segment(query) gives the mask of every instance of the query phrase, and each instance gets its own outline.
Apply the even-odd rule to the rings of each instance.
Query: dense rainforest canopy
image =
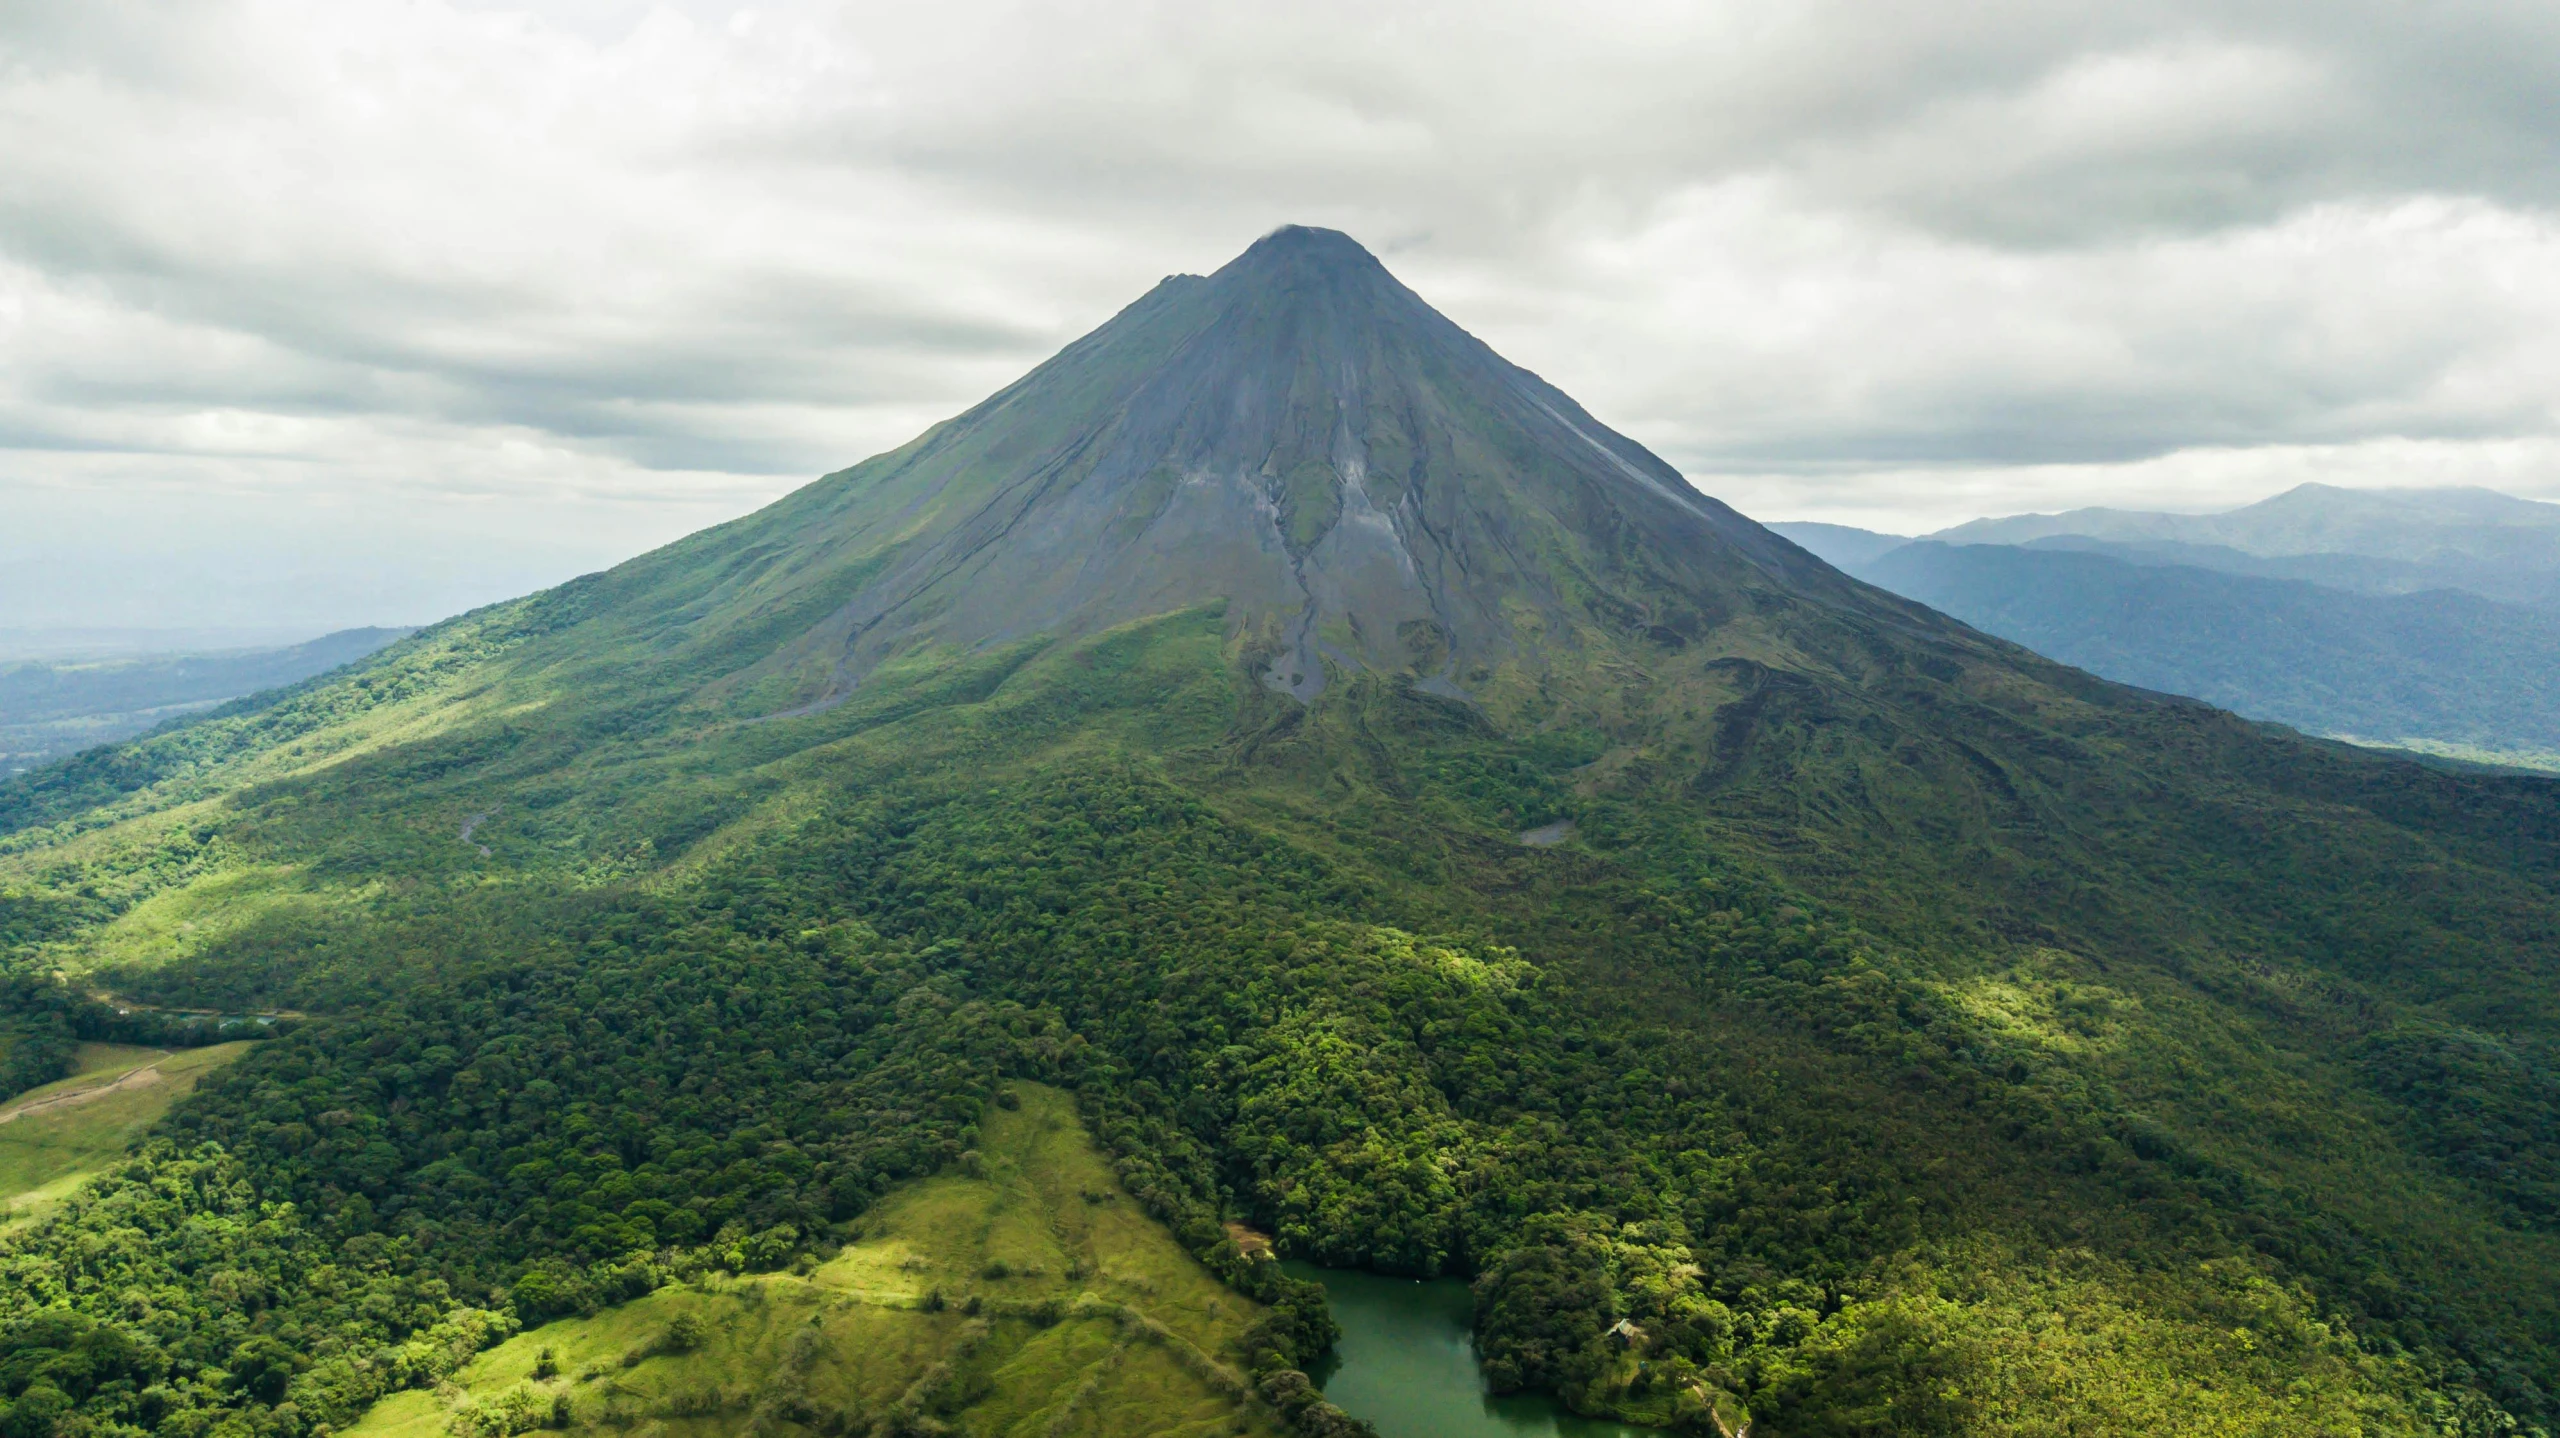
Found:
[[[0,1433],[319,1434],[525,1324],[614,1305],[688,1272],[769,1269],[845,1241],[884,1192],[970,1158],[1008,1078],[1071,1089],[1133,1194],[1267,1313],[1236,1357],[1309,1432],[1342,1426],[1296,1377],[1328,1340],[1319,1298],[1237,1247],[1230,1221],[1318,1263],[1472,1277],[1489,1375],[1664,1426],[1763,1433],[2509,1433],[2560,1422],[2560,799],[2547,781],[2445,774],[2260,729],[2205,707],[2105,685],[1850,581],[1723,507],[1429,310],[1342,236],[1284,230],[1211,278],[1179,277],[982,408],[764,511],[597,576],[435,626],[348,670],[0,785],[0,919],[30,1078],[79,1000],[305,1016],[199,1087],[142,1152],[49,1217],[0,1237]]]

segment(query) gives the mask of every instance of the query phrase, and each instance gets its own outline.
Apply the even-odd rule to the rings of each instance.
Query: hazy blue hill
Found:
[[[1909,537],[1883,533],[1843,525],[1815,522],[1783,522],[1770,524],[1766,528],[1789,539],[1830,564],[1849,571],[1909,542]]]
[[[2487,561],[2459,557],[2417,561],[2350,553],[2256,555],[2226,545],[2163,541],[2110,541],[2079,535],[2055,535],[2026,542],[2025,548],[2070,550],[2105,555],[2133,564],[2185,566],[2260,578],[2297,580],[2361,594],[2398,595],[2433,590],[2460,590],[2502,602],[2550,608],[2560,595],[2560,571],[2530,566],[2500,567]]]
[[[2560,617],[2451,590],[2384,596],[2356,594],[2297,581],[2251,578],[2180,565],[2136,565],[2102,554],[1994,545],[1954,545],[1925,541],[1900,546],[1851,569],[1860,577],[2056,659],[2121,682],[2200,698],[2240,713],[2322,733],[2393,742],[2417,738],[2498,751],[2560,751]]]
[[[1770,522],[1766,527],[1837,568],[1853,573],[1856,569],[1897,548],[1913,542],[1911,537],[1838,524],[1806,521]]]
[[[2188,696],[2312,732],[2541,765],[2549,763],[2560,734],[2560,619],[2550,609],[2492,601],[2466,589],[2421,581],[2449,572],[2475,578],[2482,568],[2467,561],[2414,562],[2351,554],[2255,555],[2225,546],[2174,540],[2107,540],[2064,532],[2011,543],[1915,541],[1844,526],[1781,522],[1770,526],[1853,575],[2033,650],[2116,681]],[[2001,521],[1961,532],[2031,534],[2041,526]]]
[[[309,629],[248,628],[227,626],[204,628],[174,627],[0,627],[0,663],[36,660],[55,662],[87,662],[285,648],[303,641]]]
[[[1972,521],[1929,536],[1951,543],[2018,543],[2062,533],[2125,541],[2157,540],[2228,545],[2253,554],[2355,553],[2414,560],[2449,555],[2491,559],[2546,556],[2560,539],[2560,506],[2525,500],[2481,488],[2353,489],[2310,483],[2229,512],[2177,514],[2097,508]]]
[[[2525,500],[2479,488],[2361,490],[2306,483],[2256,504],[2221,513],[2195,515],[2096,509],[1975,520],[1926,537],[1953,544],[2093,543],[2126,558],[2172,562],[2389,593],[2454,586],[2507,602],[2546,604],[2560,596],[2560,505]]]
[[[256,692],[297,682],[365,657],[413,631],[401,628],[358,628],[287,646],[200,653],[0,662],[0,772],[15,772],[82,748],[130,737],[174,716]]]

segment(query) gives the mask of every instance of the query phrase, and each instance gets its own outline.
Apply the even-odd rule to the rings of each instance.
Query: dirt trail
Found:
[[[158,1013],[181,1019],[206,1019],[221,1020],[244,1019],[304,1019],[311,1016],[307,1011],[289,1010],[256,1010],[224,1011],[205,1009],[165,1007],[123,997],[108,990],[90,990],[90,997],[96,1001],[114,1008],[120,1013]]]
[[[84,1104],[130,1088],[146,1087],[164,1081],[159,1069],[172,1055],[164,1052],[160,1057],[143,1066],[120,1075],[112,1081],[86,1088],[26,1101],[0,1111],[0,1124],[7,1124],[23,1116]]]
[[[493,853],[488,845],[475,842],[473,837],[475,832],[491,815],[493,811],[483,811],[470,816],[461,827],[459,836],[462,842],[473,845],[485,858]]]

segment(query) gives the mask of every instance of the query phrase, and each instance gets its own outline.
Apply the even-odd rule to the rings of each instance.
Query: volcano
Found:
[[[1792,595],[1868,612],[1893,605],[1689,485],[1674,469],[1433,311],[1352,239],[1335,231],[1284,227],[1211,276],[1176,276],[1015,384],[901,450],[822,481],[756,522],[754,543],[824,540],[880,567],[792,656],[836,655],[807,707],[839,702],[883,659],[928,643],[965,648],[1045,633],[1077,635],[1211,601],[1222,602],[1262,684],[1307,702],[1337,673],[1401,676],[1425,692],[1462,700],[1503,670],[1525,676],[1578,667],[1595,633],[1679,646]]]
[[[69,1061],[75,1037],[222,1038],[181,1013],[269,1014],[273,1033],[162,1118],[148,1145],[0,1244],[0,1372],[12,1373],[10,1431],[361,1432],[434,1421],[475,1434],[668,1422],[755,1433],[1360,1431],[1313,1386],[1334,1333],[1318,1288],[1268,1258],[1471,1281],[1486,1381],[1684,1432],[2514,1432],[2560,1412],[2560,802],[2550,781],[2388,759],[2090,677],[1850,579],[1730,509],[1427,306],[1348,236],[1292,226],[1207,277],[1175,276],[1011,386],[900,448],[612,570],[436,625],[351,668],[0,783],[0,1007],[14,1073]]]
[[[1690,638],[1734,610],[1748,587],[1848,592],[1825,567],[1691,487],[1670,467],[1434,312],[1347,235],[1294,226],[1274,232],[1211,277],[1176,276],[1021,381],[904,450],[825,483],[825,523],[867,537],[897,535],[897,558],[833,622],[847,653],[832,682],[849,685],[882,656],[925,639],[966,645],[1046,631],[1081,632],[1220,599],[1264,658],[1261,681],[1305,701],[1323,692],[1326,668],[1411,676],[1423,689],[1456,697],[1501,664],[1535,667],[1596,624]]]

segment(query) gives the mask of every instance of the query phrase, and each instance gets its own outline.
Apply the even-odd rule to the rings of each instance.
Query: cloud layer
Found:
[[[1000,385],[1173,270],[1207,270],[1278,222],[1333,223],[1362,237],[1426,297],[1751,513],[1920,528],[2025,507],[2237,504],[2293,482],[2480,483],[2560,498],[2560,145],[2546,78],[2560,71],[2560,8],[2528,3],[1793,4],[1005,4],[773,6],[99,1],[0,14],[0,624],[349,622],[423,618],[612,561],[894,443]]]

